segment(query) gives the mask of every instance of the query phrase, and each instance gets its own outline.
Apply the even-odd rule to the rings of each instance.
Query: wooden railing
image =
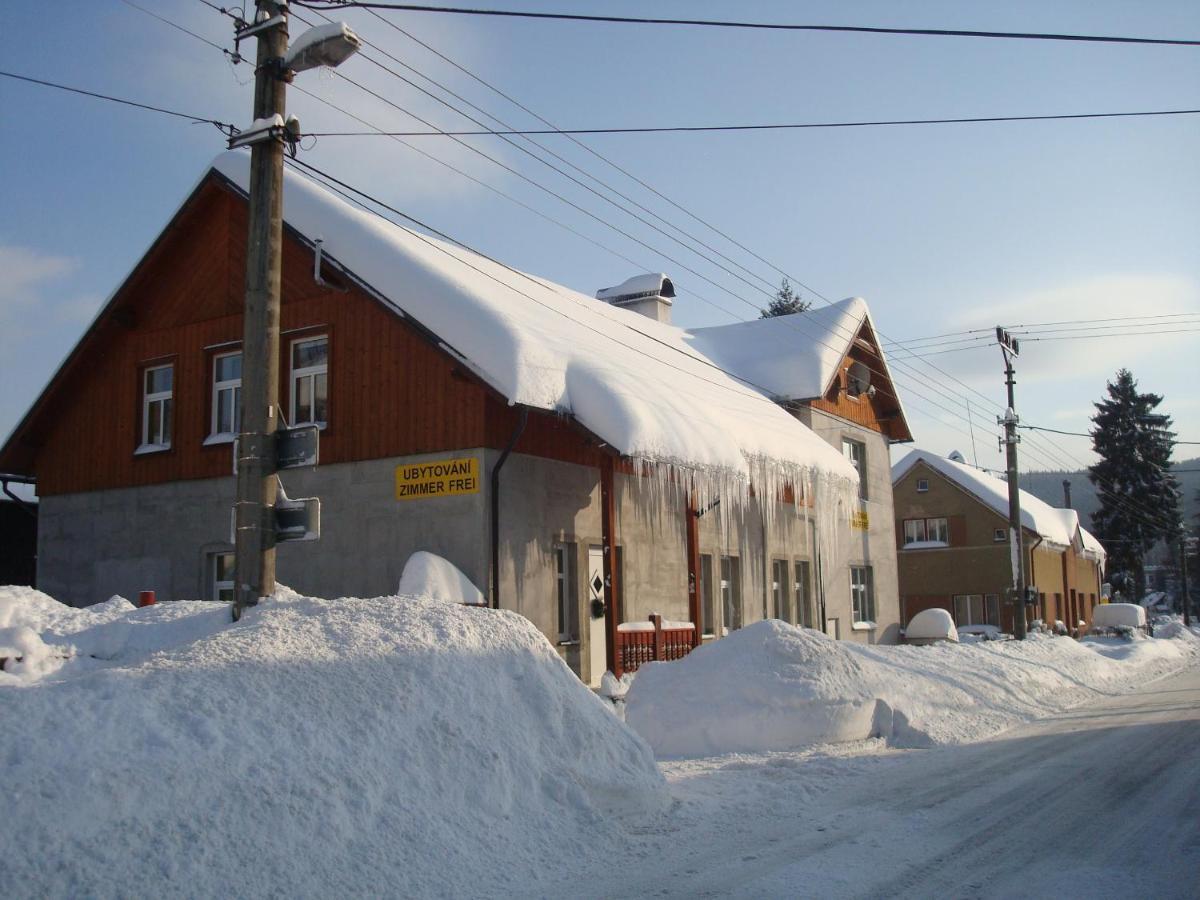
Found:
[[[647,623],[623,623],[618,625],[616,663],[618,671],[614,673],[619,678],[624,672],[635,672],[644,663],[654,661],[668,661],[680,659],[688,654],[695,645],[695,626],[690,623],[669,622],[664,626],[661,615],[651,614]]]

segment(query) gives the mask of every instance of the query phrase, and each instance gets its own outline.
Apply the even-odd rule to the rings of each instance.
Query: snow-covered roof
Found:
[[[1008,483],[988,473],[965,464],[952,461],[929,451],[914,449],[892,467],[892,481],[894,485],[919,462],[923,462],[975,496],[1002,516],[1008,516]],[[1075,510],[1054,508],[1028,492],[1021,489],[1020,496],[1022,525],[1050,542],[1064,547],[1072,544],[1079,526]]]
[[[768,490],[785,482],[800,484],[814,478],[821,486],[845,490],[858,476],[842,455],[765,395],[723,371],[723,364],[694,347],[686,331],[620,309],[543,279],[519,272],[467,250],[412,231],[357,208],[310,179],[290,169],[285,174],[284,218],[287,224],[307,240],[323,239],[323,254],[346,269],[397,312],[407,315],[438,337],[444,348],[512,403],[569,415],[626,457],[683,468],[705,491],[753,482]],[[232,151],[217,157],[212,167],[242,191],[248,187],[249,156]]]
[[[1101,562],[1105,562],[1108,553],[1098,539],[1081,525],[1079,530],[1084,552],[1097,558]]]
[[[829,388],[864,321],[870,320],[867,305],[863,298],[853,297],[819,308],[813,308],[803,312],[719,326],[690,330],[691,346],[747,380],[781,399],[803,400],[823,396]]]

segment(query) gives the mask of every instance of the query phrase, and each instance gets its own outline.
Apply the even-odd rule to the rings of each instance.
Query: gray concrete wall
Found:
[[[387,595],[396,591],[403,565],[413,551],[426,550],[451,560],[486,593],[490,593],[490,474],[500,454],[482,448],[286,471],[281,477],[289,497],[319,496],[322,502],[322,538],[316,543],[280,544],[277,557],[277,580],[302,593],[326,597]],[[155,590],[162,600],[212,597],[211,555],[232,550],[229,535],[235,481],[230,477],[43,498],[41,509],[39,579],[44,591],[74,605],[89,605],[119,593],[134,600],[139,590]],[[599,472],[591,468],[512,453],[500,474],[500,605],[526,615],[557,647],[569,665],[585,679],[591,678],[588,573],[589,548],[602,545]],[[685,497],[679,489],[655,479],[616,476],[624,621],[645,621],[652,612],[674,620],[688,620]],[[720,556],[739,558],[743,625],[774,613],[770,585],[773,560],[809,560],[817,572],[806,510],[782,502],[764,505],[754,497],[743,505],[725,504],[700,518],[700,552],[712,557],[714,633],[725,630],[719,593]],[[467,456],[480,459],[480,490],[474,494],[403,501],[395,499],[395,470],[401,464]],[[573,596],[580,628],[571,640],[559,641],[554,543],[566,543],[573,558]],[[842,565],[843,586],[833,572],[826,579],[827,597],[849,608],[848,573]],[[875,560],[879,588],[890,584],[894,602],[895,554],[888,569]],[[890,489],[888,511],[871,518],[891,528]],[[877,598],[883,611],[885,591]]]
[[[801,421],[840,452],[843,437],[864,443],[867,456],[867,498],[859,508],[868,515],[868,529],[840,529],[841,539],[835,549],[821,559],[827,618],[838,618],[839,637],[866,643],[896,643],[899,639],[900,609],[894,512],[889,444],[882,434],[818,410],[804,408],[797,413]],[[869,565],[873,574],[876,611],[876,628],[860,629],[853,626],[850,586],[850,566]]]
[[[193,599],[211,597],[210,554],[230,551],[230,519],[234,496],[233,476],[43,498],[40,526],[39,582],[43,591],[79,607],[103,600],[116,593],[135,600],[139,590],[156,590],[160,599]],[[322,535],[319,542],[281,544],[277,551],[277,580],[302,593],[319,596],[378,596],[396,592],[404,562],[414,550],[428,550],[449,559],[483,587],[488,569],[485,490],[469,495],[408,501],[395,500],[394,473],[400,463],[480,454],[478,450],[386,459],[282,472],[281,477],[289,497],[319,496],[322,503]]]

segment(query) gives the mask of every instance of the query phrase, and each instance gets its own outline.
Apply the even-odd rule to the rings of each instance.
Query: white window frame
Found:
[[[558,640],[560,644],[572,644],[579,642],[578,625],[578,606],[575,589],[573,544],[566,542],[554,542],[552,549],[554,560],[555,593],[556,601]]]
[[[316,402],[316,375],[324,375],[326,380],[326,395],[328,400],[329,377],[328,375],[329,339],[327,334],[317,334],[293,339],[289,345],[289,390],[291,425],[314,424],[321,428],[327,427],[327,421],[311,418],[300,420],[297,411],[298,384],[303,379],[309,379],[311,383],[312,410],[315,414]],[[325,362],[318,365],[298,368],[294,367],[295,349],[298,344],[313,343],[318,341],[325,342]]]
[[[715,609],[713,603],[712,585],[713,575],[713,554],[700,554],[700,568],[698,574],[698,588],[700,592],[701,626],[703,636],[715,636]]]
[[[234,562],[234,551],[221,551],[210,554],[209,572],[211,583],[211,599],[220,602],[233,602],[235,583],[233,566]],[[228,579],[220,579],[218,575],[221,558],[229,557],[231,567]],[[222,601],[221,595],[224,590],[229,592],[228,601]]]
[[[903,547],[909,547],[915,544],[931,545],[919,549],[929,549],[941,546],[950,546],[949,538],[948,517],[943,516],[907,519],[903,520],[904,534]]]
[[[995,543],[1003,543],[1008,541],[1008,531],[1004,528],[994,528],[993,541]]]
[[[793,567],[794,580],[793,589],[794,595],[793,599],[797,625],[808,628],[815,628],[815,616],[812,607],[810,594],[811,588],[811,573],[810,560],[795,560]]]
[[[231,441],[236,437],[240,430],[241,402],[241,391],[242,379],[240,375],[235,379],[228,379],[218,382],[217,375],[219,360],[242,356],[242,350],[237,350],[214,355],[212,363],[212,381],[210,431],[209,438],[205,443],[213,443]],[[227,391],[233,392],[233,415],[232,430],[221,429],[218,420],[219,400],[220,394]]]
[[[928,492],[929,488],[929,483],[928,479],[922,479],[916,479],[916,492],[921,493]]]
[[[865,443],[848,437],[842,437],[842,449],[843,455],[855,468],[859,475],[860,485],[859,495],[862,500],[868,500],[867,475],[867,452]]]
[[[928,517],[925,521],[926,539],[930,541],[938,541],[948,546],[950,542],[949,537],[948,518],[943,516],[941,517]],[[930,526],[939,526],[940,536],[934,536],[934,528]]]
[[[903,523],[904,531],[904,546],[926,541],[926,528],[925,519],[921,518],[914,519],[905,519]]]
[[[722,605],[723,630],[726,634],[741,627],[742,610],[740,561],[739,557],[731,555],[721,555],[720,560],[720,590]]]
[[[873,574],[871,566],[850,566],[850,587],[853,628],[875,628],[875,603],[873,589]]]
[[[169,450],[171,446],[171,431],[173,427],[173,407],[174,363],[166,363],[146,367],[141,370],[142,403],[141,410],[141,442],[136,453],[145,453]],[[148,384],[151,373],[168,369],[171,374],[171,387],[166,391],[148,392]],[[155,404],[160,406],[159,418],[160,434],[151,436],[150,431],[150,409]],[[150,440],[155,436],[159,440]]]
[[[794,624],[789,606],[790,594],[788,587],[790,565],[789,560],[775,558],[772,562],[772,589],[773,617],[782,621]]]

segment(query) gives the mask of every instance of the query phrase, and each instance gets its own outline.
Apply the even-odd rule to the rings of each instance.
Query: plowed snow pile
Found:
[[[140,610],[114,599],[98,611],[71,610],[23,588],[0,593],[0,635],[18,631],[49,648],[34,667],[10,661],[0,679],[0,734],[4,735],[0,827],[0,881],[14,893],[56,896],[466,896],[532,894],[559,868],[550,861],[593,855],[628,817],[657,812],[667,794],[649,749],[573,676],[541,634],[522,616],[417,598],[319,600],[292,596],[266,602],[232,625],[225,605],[174,602]],[[105,650],[107,661],[88,656],[89,648]],[[96,629],[112,630],[104,647]]]
[[[1161,638],[1076,640],[1039,636],[1027,640],[919,646],[866,646],[832,640],[823,634],[772,620],[756,623],[697,650],[678,662],[647,664],[639,670],[626,696],[626,722],[649,742],[659,757],[705,757],[722,753],[780,750],[881,736],[898,746],[915,747],[979,740],[1011,726],[1158,678],[1200,659],[1200,639],[1180,627]]]

